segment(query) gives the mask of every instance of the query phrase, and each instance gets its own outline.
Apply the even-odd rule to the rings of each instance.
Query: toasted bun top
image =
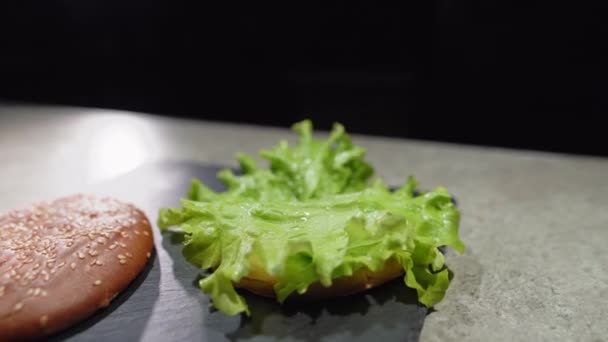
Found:
[[[90,315],[98,309],[105,306],[142,271],[153,248],[153,238],[149,222],[143,212],[133,206],[114,199],[80,195],[75,195],[46,203],[36,204],[30,207],[0,215],[0,340],[18,340],[42,337],[71,325]]]

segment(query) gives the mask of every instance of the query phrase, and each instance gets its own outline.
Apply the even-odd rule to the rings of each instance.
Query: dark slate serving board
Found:
[[[213,309],[207,296],[199,290],[197,283],[203,272],[185,261],[181,254],[182,244],[176,236],[160,234],[154,226],[156,250],[145,270],[136,280],[105,309],[74,327],[53,336],[52,341],[234,341],[417,341],[427,309],[417,303],[415,292],[404,285],[401,278],[367,292],[326,302],[291,303],[281,306],[273,300],[244,293],[253,315],[249,318],[243,316],[229,317]],[[159,207],[179,205],[179,199],[184,196],[193,177],[200,179],[216,190],[222,190],[222,184],[215,178],[219,167],[188,162],[164,162],[143,166],[123,176],[97,185],[87,190],[93,193],[114,196],[133,203],[144,210],[152,222],[156,220]]]

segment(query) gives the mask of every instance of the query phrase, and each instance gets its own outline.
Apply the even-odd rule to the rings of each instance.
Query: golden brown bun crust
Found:
[[[153,248],[153,238],[150,224],[143,212],[131,205],[109,198],[100,198],[82,195],[75,195],[0,215],[0,341],[32,339],[40,338],[65,328],[89,316],[100,308],[104,307],[142,271]]]
[[[392,259],[387,261],[383,269],[379,271],[373,272],[366,268],[361,269],[355,272],[352,276],[334,279],[330,287],[325,287],[318,283],[313,283],[303,295],[296,294],[289,297],[290,300],[295,299],[322,299],[332,297],[344,296],[364,291],[383,284],[400,276],[404,273],[403,267]],[[273,286],[277,282],[273,277],[263,270],[255,269],[237,283],[236,287],[244,289],[261,296],[270,297],[275,297]]]

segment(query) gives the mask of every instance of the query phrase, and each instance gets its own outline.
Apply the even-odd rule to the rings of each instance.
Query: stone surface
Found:
[[[608,254],[605,250],[608,239],[608,159],[435,143],[354,135],[354,141],[368,149],[368,159],[376,166],[378,174],[391,184],[400,184],[410,174],[416,175],[423,188],[444,185],[457,196],[462,213],[461,234],[468,248],[463,256],[449,251],[447,261],[455,276],[446,297],[427,318],[421,336],[421,341],[528,341],[547,340],[606,341],[608,334]],[[0,193],[0,212],[33,201],[71,193],[95,183],[117,176],[147,162],[162,160],[190,160],[235,165],[233,157],[236,151],[255,153],[259,148],[273,145],[279,139],[293,136],[287,130],[261,127],[168,119],[156,116],[92,109],[3,105],[0,109]]]

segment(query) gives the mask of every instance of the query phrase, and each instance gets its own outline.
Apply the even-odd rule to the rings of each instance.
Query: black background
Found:
[[[328,2],[318,6],[310,2],[273,3],[135,0],[131,1],[5,1],[0,4],[0,99],[126,109],[160,114],[286,126],[308,116],[321,128],[329,128],[333,121],[343,122],[352,132],[599,155],[608,155],[605,125],[601,120],[608,111],[607,43],[606,4],[517,1],[450,1],[446,0],[392,3],[366,1]]]

